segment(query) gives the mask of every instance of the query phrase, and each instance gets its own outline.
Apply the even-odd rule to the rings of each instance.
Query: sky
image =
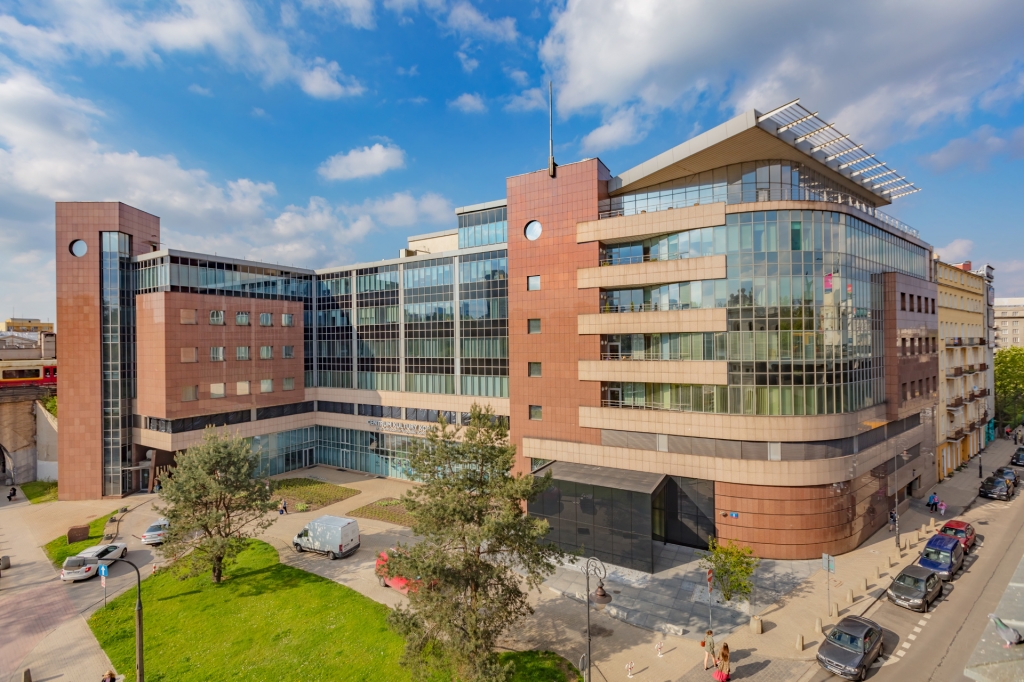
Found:
[[[408,235],[455,227],[454,207],[503,198],[506,177],[547,167],[547,82],[553,81],[555,157],[562,164],[597,155],[616,175],[750,108],[765,112],[796,98],[924,190],[883,209],[916,228],[948,263],[966,259],[995,266],[997,296],[1024,296],[1020,192],[1024,165],[1024,3],[1007,0],[871,0],[855,4],[785,0],[761,4],[655,0],[330,0],[244,1],[0,0],[0,314],[55,319],[54,201],[122,201],[160,217],[165,247],[306,267],[323,267],[395,257]]]

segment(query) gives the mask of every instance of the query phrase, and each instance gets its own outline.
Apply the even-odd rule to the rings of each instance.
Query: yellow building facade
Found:
[[[989,418],[986,399],[992,390],[992,370],[987,363],[986,296],[987,284],[984,276],[970,272],[970,263],[948,264],[936,259],[933,263],[938,292],[939,358],[939,402],[936,415],[937,473],[940,480],[980,451],[985,445],[985,426]]]
[[[24,332],[33,333],[54,331],[54,324],[50,322],[42,322],[41,320],[33,318],[9,318],[4,321],[0,322],[0,332]]]

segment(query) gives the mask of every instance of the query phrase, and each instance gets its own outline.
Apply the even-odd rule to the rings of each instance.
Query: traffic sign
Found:
[[[109,574],[108,571],[108,567],[107,565],[103,565],[101,564],[98,569],[98,574],[101,576],[105,577]]]
[[[707,580],[709,588],[709,593],[710,593],[712,586],[713,574],[713,570],[708,568],[707,573]]]
[[[101,574],[101,585],[104,589],[106,586],[106,575]]]

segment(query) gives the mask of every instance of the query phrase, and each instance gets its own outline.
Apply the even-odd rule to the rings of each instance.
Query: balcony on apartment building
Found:
[[[945,347],[959,347],[963,345],[963,339],[960,337],[947,337],[945,340]]]
[[[946,369],[946,377],[950,379],[961,377],[963,374],[963,367],[952,367]]]
[[[984,372],[988,370],[989,368],[988,364],[986,363],[979,363],[977,366],[977,370],[980,372]]]
[[[962,439],[964,436],[964,428],[956,428],[949,436],[949,440],[954,440],[954,441]]]
[[[947,401],[946,405],[947,409],[952,410],[958,409],[963,407],[964,403],[964,399],[961,395]]]
[[[976,365],[973,364],[969,365],[965,365],[963,368],[963,374],[969,375],[976,373],[977,369]]]

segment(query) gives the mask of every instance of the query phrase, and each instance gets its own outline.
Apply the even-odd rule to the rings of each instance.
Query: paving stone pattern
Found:
[[[753,652],[741,650],[733,653],[730,680],[737,680],[755,679],[759,682],[793,682],[813,664],[803,661],[783,660],[779,659],[773,660],[765,658]],[[712,679],[713,669],[704,671],[702,659],[675,682],[707,682]]]

